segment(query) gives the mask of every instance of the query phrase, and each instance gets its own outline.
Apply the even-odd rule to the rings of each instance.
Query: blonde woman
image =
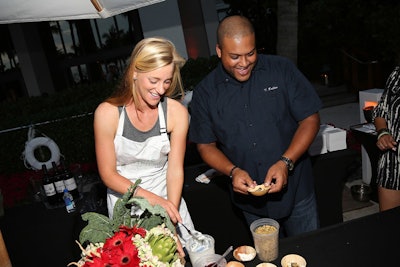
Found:
[[[168,40],[161,38],[148,38],[139,42],[132,52],[130,62],[122,79],[121,84],[111,97],[99,105],[95,112],[94,122],[95,147],[99,172],[102,180],[108,188],[107,195],[108,212],[111,218],[115,202],[119,199],[138,178],[142,180],[140,186],[134,194],[145,198],[152,204],[160,205],[167,211],[173,223],[182,222],[189,228],[194,229],[192,221],[185,202],[181,197],[184,179],[183,165],[188,127],[188,113],[185,107],[172,97],[183,95],[180,68],[184,65],[185,61],[177,52],[173,44]],[[180,231],[178,226],[178,232],[183,242],[189,237],[185,230]],[[183,257],[183,251],[181,247],[180,252]]]

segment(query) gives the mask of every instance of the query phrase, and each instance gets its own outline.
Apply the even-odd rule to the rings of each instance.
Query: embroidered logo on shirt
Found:
[[[269,91],[273,91],[279,88],[276,86],[272,86],[270,87],[264,88],[265,93],[266,92]]]

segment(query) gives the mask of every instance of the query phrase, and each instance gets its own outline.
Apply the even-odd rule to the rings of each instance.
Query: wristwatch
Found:
[[[289,171],[292,171],[294,168],[294,164],[292,160],[286,157],[282,156],[281,156],[280,160],[284,162],[286,165]]]

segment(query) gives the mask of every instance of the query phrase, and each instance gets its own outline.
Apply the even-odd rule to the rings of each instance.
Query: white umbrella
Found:
[[[87,19],[105,18],[156,3],[164,1],[165,0],[0,0],[0,24],[5,24],[27,22],[49,21],[62,20]]]

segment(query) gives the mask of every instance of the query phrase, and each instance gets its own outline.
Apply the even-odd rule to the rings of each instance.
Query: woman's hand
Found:
[[[381,136],[378,140],[376,144],[378,148],[382,151],[385,151],[390,149],[394,151],[396,151],[397,147],[397,142],[393,139],[392,135],[388,134],[384,134],[386,135]]]
[[[176,235],[177,239],[177,250],[179,254],[180,257],[183,258],[185,257],[185,253],[183,249],[183,247],[178,236],[179,235]]]
[[[151,192],[140,187],[136,192],[136,196],[140,196],[146,198],[152,206],[153,205],[159,205],[165,209],[169,216],[172,222],[175,224],[179,222],[182,222],[182,219],[180,215],[177,207],[170,201]]]

